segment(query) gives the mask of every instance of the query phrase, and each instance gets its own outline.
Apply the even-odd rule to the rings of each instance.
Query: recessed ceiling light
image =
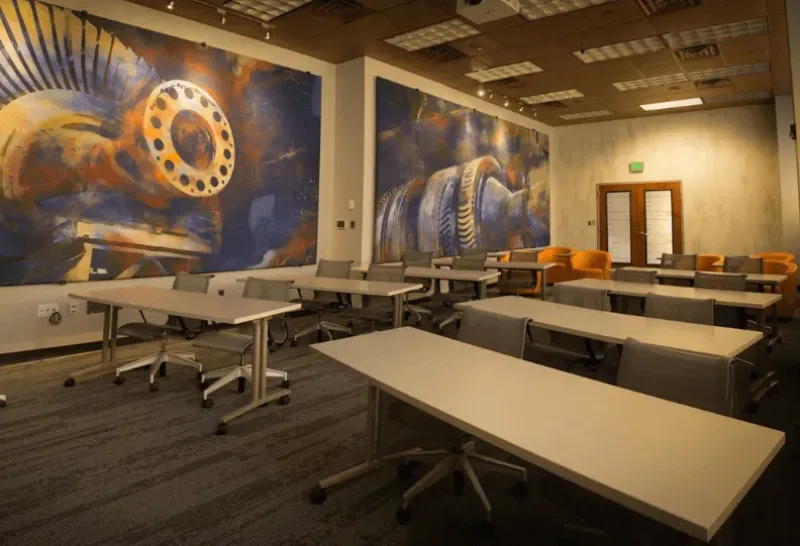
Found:
[[[613,83],[613,86],[620,91],[626,91],[642,89],[652,87],[668,85],[674,83],[689,81],[684,74],[680,73],[678,74],[674,74],[623,82],[619,82]]]
[[[736,102],[740,101],[763,100],[768,99],[772,97],[772,93],[769,91],[760,91],[756,92],[745,93],[726,95],[721,95],[705,98],[705,103],[715,103]]]
[[[483,97],[486,95],[486,91],[484,87],[483,86],[479,86],[477,92],[477,96],[479,97]]]
[[[693,98],[691,99],[687,99],[655,103],[640,105],[641,108],[646,111],[651,111],[675,108],[680,108],[699,105],[703,105],[703,100],[699,98]]]
[[[558,101],[578,98],[585,97],[582,93],[574,89],[572,90],[568,90],[548,93],[534,96],[524,97],[521,100],[529,104],[540,104],[554,101]]]
[[[166,9],[170,10],[174,10],[174,6],[175,6],[174,0],[172,0],[167,4]]]
[[[768,33],[767,20],[762,18],[702,28],[664,34],[663,38],[667,41],[671,49],[676,50],[694,46],[720,42],[732,38],[763,35]]]
[[[575,56],[585,63],[590,63],[599,62],[645,54],[655,52],[662,51],[666,49],[661,39],[655,36],[646,38],[624,42],[573,52]]]
[[[385,40],[385,42],[408,51],[415,51],[432,46],[449,42],[478,34],[479,31],[456,18],[446,21],[394,36]]]
[[[296,9],[310,2],[312,0],[232,0],[224,4],[225,8],[234,11],[239,12],[264,21],[269,21]]]
[[[770,71],[770,64],[767,62],[749,65],[745,65],[702,70],[689,73],[689,77],[693,80],[719,79],[737,76],[766,73]]]
[[[523,75],[541,72],[543,70],[533,63],[528,61],[496,67],[488,69],[476,71],[465,74],[469,78],[482,82],[488,82]]]
[[[560,115],[559,117],[565,120],[570,120],[591,118],[608,116],[613,114],[610,110],[598,110],[586,112],[576,113]]]
[[[616,0],[519,0],[520,12],[523,16],[530,20],[535,20],[564,13],[611,2]]]

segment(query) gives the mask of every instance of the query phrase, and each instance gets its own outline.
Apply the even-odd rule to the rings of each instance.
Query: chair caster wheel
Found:
[[[75,385],[76,383],[75,379],[72,377],[68,377],[64,382],[64,387],[71,387]]]
[[[205,409],[209,409],[213,407],[214,403],[213,399],[209,398],[202,400],[201,405],[201,407]]]
[[[197,382],[198,381],[202,381],[203,377],[203,373],[199,371],[198,371],[196,375]]]
[[[288,379],[284,379],[281,384],[281,388],[287,389],[290,388],[291,384],[291,381]]]
[[[420,327],[418,326],[422,326],[423,322],[421,319],[415,322],[415,326]]]
[[[529,489],[527,483],[524,481],[517,481],[512,488],[512,494],[517,498],[524,498],[528,496]]]
[[[290,403],[290,399],[289,395],[283,395],[285,396],[281,396],[278,401],[279,405],[287,405]]]
[[[495,528],[494,524],[490,521],[486,520],[482,520],[479,525],[478,531],[480,535],[485,536],[490,536],[494,534]]]
[[[463,472],[459,471],[453,471],[453,482],[454,494],[457,496],[462,496],[464,492],[464,476]]]
[[[751,371],[749,374],[749,379],[752,380],[757,380],[759,377],[759,372],[757,371]]]
[[[411,518],[410,511],[406,508],[399,508],[396,512],[396,520],[398,524],[403,525],[409,523]]]
[[[155,392],[159,391],[159,384],[156,382],[152,382],[154,383],[150,383],[148,388],[150,392]]]
[[[123,376],[116,376],[114,380],[114,384],[119,385],[121,385],[125,383],[126,378]]]
[[[162,362],[159,367],[159,372],[158,372],[160,377],[165,377],[167,373],[167,371],[166,362]]]
[[[203,382],[198,383],[198,389],[202,391],[206,389],[210,386],[209,382],[205,381],[201,381]]]
[[[309,493],[309,499],[311,503],[315,505],[319,505],[325,502],[327,495],[326,490],[318,486],[315,486]]]
[[[227,423],[222,422],[220,423],[219,423],[216,429],[216,434],[219,435],[226,435],[228,432],[228,427]]]
[[[298,340],[294,339],[292,341],[291,339],[290,346],[293,347],[297,347],[298,345]]]
[[[405,480],[411,477],[414,467],[408,462],[402,462],[397,465],[397,474],[399,479]]]
[[[0,408],[4,408],[8,405],[7,404],[6,400],[0,400]]]
[[[746,404],[745,411],[752,414],[758,412],[759,406],[757,402],[751,401]]]

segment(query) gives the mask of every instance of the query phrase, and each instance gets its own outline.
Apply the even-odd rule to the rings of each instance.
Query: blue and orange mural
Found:
[[[491,250],[549,245],[550,239],[549,210],[549,139],[546,135],[379,78],[377,84],[376,215],[374,241],[374,258],[376,262],[400,260],[405,249],[432,251],[435,256],[457,255],[460,250],[472,248]]]
[[[316,255],[320,135],[321,80],[316,76],[32,0],[0,0],[0,213],[0,285],[124,278],[173,274],[178,271],[210,272],[313,263]]]

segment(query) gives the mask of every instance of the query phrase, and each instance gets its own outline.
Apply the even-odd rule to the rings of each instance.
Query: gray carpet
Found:
[[[557,502],[543,492],[557,482],[533,470],[531,497],[520,501],[510,495],[511,477],[486,475],[483,481],[495,511],[496,532],[487,538],[478,533],[482,509],[473,493],[456,498],[449,483],[443,483],[412,502],[412,523],[400,528],[394,518],[398,495],[412,482],[398,479],[392,469],[370,475],[331,493],[323,506],[311,506],[305,496],[315,480],[360,462],[365,420],[365,381],[305,347],[284,348],[271,355],[271,367],[289,371],[293,382],[290,406],[272,405],[233,423],[227,437],[212,434],[219,416],[244,403],[248,395],[236,394],[235,384],[217,394],[215,408],[202,410],[193,372],[172,366],[158,393],[148,393],[146,372],[131,372],[124,386],[115,386],[109,376],[83,381],[68,390],[61,385],[68,372],[96,360],[97,353],[0,368],[0,392],[9,395],[9,407],[0,410],[0,546],[66,545],[336,545],[557,544],[565,523],[585,526],[599,522],[611,530],[641,524],[633,515],[601,502],[575,502],[567,495]],[[783,382],[780,391],[753,420],[788,432],[787,445],[735,514],[736,545],[795,545],[800,543],[800,523],[795,515],[800,502],[800,450],[796,444],[800,426],[797,362],[800,351],[800,327],[794,324],[784,329],[786,340],[773,355],[780,364]],[[691,542],[663,529],[656,529],[657,543],[682,544]],[[150,351],[147,345],[121,347],[122,360]],[[396,447],[410,445],[413,439],[404,430],[391,430]],[[213,365],[227,364],[220,353],[200,352],[202,360]],[[623,544],[622,539],[590,540],[580,532],[581,543]],[[611,351],[607,370],[614,370],[615,352]]]

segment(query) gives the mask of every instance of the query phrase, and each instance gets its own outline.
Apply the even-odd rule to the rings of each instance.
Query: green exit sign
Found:
[[[631,162],[629,165],[630,173],[642,173],[644,170],[644,165],[643,161],[638,161],[634,162]]]

